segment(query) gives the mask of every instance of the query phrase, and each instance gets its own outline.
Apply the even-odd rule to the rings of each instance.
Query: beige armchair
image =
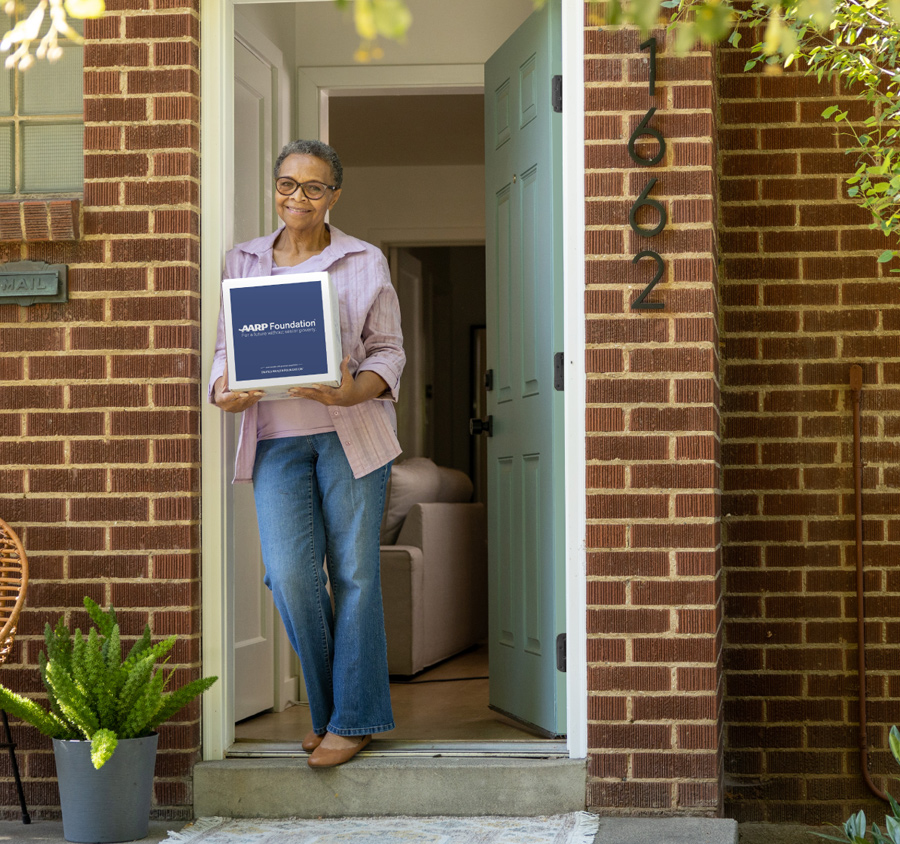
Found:
[[[401,462],[394,469],[390,499],[397,507],[397,498],[406,500],[399,505],[403,510],[411,497],[456,499],[448,501],[418,501],[409,506],[395,541],[387,544],[384,530],[381,551],[381,574],[390,674],[412,675],[483,640],[487,634],[487,543],[485,507],[478,503],[466,503],[471,496],[471,483],[463,473],[442,469],[427,461],[445,480],[444,484],[407,484]],[[420,475],[433,473],[420,457],[406,462]],[[420,489],[417,497],[413,485]]]

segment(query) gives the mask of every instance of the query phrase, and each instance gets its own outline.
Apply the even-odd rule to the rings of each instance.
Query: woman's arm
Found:
[[[391,283],[389,270],[386,259],[379,253],[379,260],[376,270],[379,274],[380,286],[363,326],[362,339],[366,354],[356,373],[357,380],[364,371],[376,374],[384,381],[385,390],[373,398],[397,401],[399,382],[406,360],[403,344],[399,303],[395,289]]]
[[[354,379],[349,369],[349,355],[342,360],[340,368],[342,376],[340,385],[336,387],[316,384],[303,387],[295,387],[288,390],[289,394],[295,397],[311,399],[326,405],[349,407],[376,398],[389,389],[387,382],[374,371],[359,371]]]

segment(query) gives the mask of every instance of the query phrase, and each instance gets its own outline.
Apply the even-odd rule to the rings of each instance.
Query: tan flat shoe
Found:
[[[330,749],[319,746],[308,758],[308,765],[313,768],[324,768],[337,766],[347,762],[371,742],[372,735],[365,735],[357,744],[350,747],[338,749]]]
[[[321,743],[324,737],[317,734],[314,730],[310,730],[304,738],[301,745],[303,750],[311,754]]]

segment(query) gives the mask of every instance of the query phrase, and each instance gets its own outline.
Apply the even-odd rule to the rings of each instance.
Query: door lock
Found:
[[[491,415],[487,415],[486,419],[471,418],[469,421],[469,429],[471,435],[478,435],[485,434],[490,438],[492,435],[493,424]]]

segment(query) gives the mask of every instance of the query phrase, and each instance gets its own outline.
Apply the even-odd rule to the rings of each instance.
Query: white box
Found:
[[[340,365],[342,354],[338,296],[327,271],[240,279],[228,279],[223,282],[223,295],[229,387],[232,391],[261,389],[266,391],[265,399],[288,398],[287,388],[314,383],[338,386],[341,378]]]

